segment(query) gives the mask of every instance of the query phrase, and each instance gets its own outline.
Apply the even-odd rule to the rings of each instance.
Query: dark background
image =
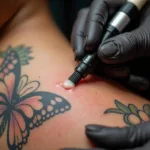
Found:
[[[72,28],[73,23],[75,20],[77,16],[77,12],[82,8],[87,7],[90,5],[92,0],[49,0],[49,4],[50,8],[52,11],[55,18],[56,22],[61,29],[63,33],[68,37],[66,38],[70,38],[70,36]]]

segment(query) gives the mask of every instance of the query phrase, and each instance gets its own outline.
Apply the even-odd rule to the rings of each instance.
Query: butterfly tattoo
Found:
[[[31,130],[42,125],[43,122],[59,114],[70,110],[71,106],[64,98],[58,95],[53,93],[37,91],[40,85],[39,81],[32,81],[30,82],[27,75],[21,76],[21,67],[23,63],[23,58],[26,62],[27,65],[27,60],[24,59],[26,57],[30,58],[25,54],[29,51],[24,51],[20,53],[18,52],[22,51],[23,47],[18,50],[12,48],[6,53],[2,59],[2,62],[0,68],[0,137],[6,132],[8,148],[11,150],[21,150],[24,144],[26,144]]]

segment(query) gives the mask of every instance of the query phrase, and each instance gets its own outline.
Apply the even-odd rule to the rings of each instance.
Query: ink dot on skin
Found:
[[[31,127],[29,128],[33,128],[33,124],[31,122],[29,126]]]
[[[63,108],[61,108],[60,111],[63,112],[66,110]]]
[[[45,116],[44,118],[43,116],[43,120],[46,120]]]
[[[6,67],[4,70],[4,73],[6,73],[6,75],[9,71]]]
[[[17,64],[18,60],[17,62],[17,59],[16,59],[12,61],[13,64]]]
[[[50,114],[47,114],[46,117],[49,118],[50,116]]]
[[[9,67],[7,68],[11,70],[15,67],[14,66],[13,64],[10,64],[6,67]]]
[[[44,111],[43,109],[41,112],[42,115],[45,115],[46,113],[45,109]]]
[[[56,101],[55,100],[51,100],[51,104],[54,105],[56,105]]]
[[[54,116],[54,113],[52,111],[51,116]]]
[[[55,110],[56,115],[58,112],[59,114],[59,110]]]
[[[55,100],[60,103],[61,101],[62,103],[62,98],[58,97],[56,97]]]
[[[65,106],[65,109],[69,109],[70,107],[69,106]]]
[[[47,106],[47,111],[50,112],[54,109],[53,108],[52,106]]]

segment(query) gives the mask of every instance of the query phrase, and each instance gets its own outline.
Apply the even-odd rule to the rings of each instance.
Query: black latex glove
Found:
[[[121,5],[122,6],[125,1],[126,0],[94,0],[92,3],[90,8],[85,8],[80,10],[78,14],[78,16],[73,28],[72,37],[72,45],[76,55],[76,59],[78,59],[78,60],[84,57],[85,53],[85,51],[83,50],[92,51],[100,45],[101,40],[103,36],[103,30],[107,21],[110,15],[111,17]]]
[[[95,50],[98,46],[98,55],[101,61],[102,61],[106,64],[119,64],[119,66],[109,66],[102,64],[97,65],[97,70],[102,72],[114,79],[119,79],[124,78],[128,79],[125,82],[139,90],[145,90],[149,89],[149,82],[146,78],[150,71],[149,70],[148,65],[139,60],[135,63],[130,62],[131,60],[135,60],[142,57],[150,57],[150,7],[148,3],[144,10],[141,14],[140,26],[134,30],[130,32],[125,33],[110,39],[99,45],[103,35],[104,28],[109,18],[111,18],[114,14],[123,4],[126,0],[94,0],[90,8],[83,9],[79,12],[78,17],[73,28],[72,37],[72,45],[75,52],[76,60],[79,60],[84,57],[87,52]],[[143,67],[148,67],[143,71]],[[127,62],[130,64],[121,64]],[[150,58],[149,63],[150,65]]]
[[[86,129],[86,134],[91,141],[97,145],[97,147],[101,147],[103,148],[91,149],[70,148],[62,149],[63,150],[150,150],[150,122],[148,122],[146,123],[130,127],[120,128],[111,128],[103,126],[91,125],[87,126]]]

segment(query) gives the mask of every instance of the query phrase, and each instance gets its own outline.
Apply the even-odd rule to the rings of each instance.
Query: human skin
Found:
[[[89,148],[93,146],[88,140],[85,134],[85,129],[84,128],[86,124],[100,124],[110,126],[116,126],[120,127],[128,125],[123,118],[123,114],[111,113],[103,113],[110,108],[116,108],[115,101],[116,100],[125,105],[132,104],[139,110],[143,110],[143,106],[150,103],[146,99],[134,94],[122,87],[120,85],[109,80],[94,76],[90,76],[78,85],[73,90],[66,90],[62,88],[61,83],[68,78],[73,71],[76,65],[71,47],[68,42],[57,28],[50,15],[46,6],[43,2],[39,1],[36,6],[34,10],[35,13],[30,13],[30,9],[29,9],[27,14],[23,8],[15,18],[11,21],[9,23],[3,32],[5,32],[1,35],[0,46],[1,52],[5,52],[9,45],[15,49],[18,45],[22,44],[26,47],[31,47],[31,53],[28,55],[33,57],[33,59],[29,61],[29,64],[21,66],[21,75],[26,75],[29,77],[29,81],[36,81],[40,82],[40,88],[36,91],[48,92],[56,94],[64,98],[71,106],[69,110],[44,121],[43,124],[36,128],[29,130],[30,134],[27,139],[27,143],[22,145],[22,149],[26,150],[30,149],[31,150],[35,149],[40,150],[44,149],[47,150],[51,149],[56,150],[65,147],[74,147]],[[7,150],[13,147],[9,147],[7,139],[9,138],[7,134],[8,132],[8,125],[0,139],[0,149]],[[138,117],[130,113],[129,118],[130,122],[134,124],[139,123],[139,115]],[[150,120],[146,113],[140,111],[140,115],[144,122]],[[0,83],[0,93],[4,91],[4,90]],[[1,64],[6,59],[1,57],[0,60]],[[18,71],[14,71],[14,75],[18,75]],[[31,8],[32,3],[25,8]],[[8,135],[12,137],[12,134]]]

